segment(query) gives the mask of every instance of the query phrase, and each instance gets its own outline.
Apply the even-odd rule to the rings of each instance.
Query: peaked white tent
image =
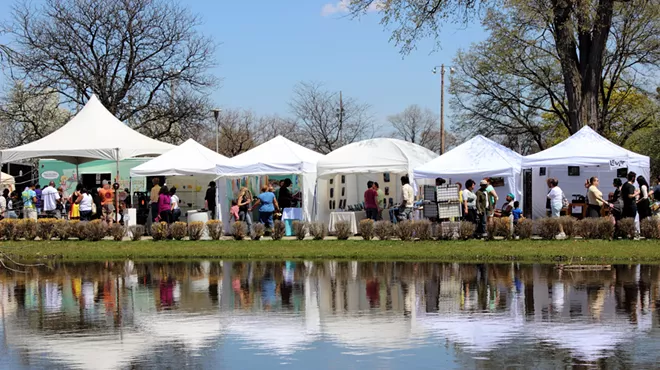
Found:
[[[159,156],[132,169],[130,172],[132,177],[141,176],[183,176],[206,175],[216,175],[216,166],[228,162],[229,158],[215,152],[198,143],[192,139],[188,139],[186,142],[166,153]]]
[[[649,179],[650,175],[650,161],[649,157],[638,154],[614,144],[597,133],[591,127],[586,126],[562,142],[550,148],[540,152],[523,158],[522,167],[535,169],[532,175],[533,180],[532,191],[534,217],[540,217],[545,215],[545,202],[547,191],[545,180],[549,177],[557,178],[562,189],[569,200],[575,194],[584,195],[586,191],[583,185],[586,179],[593,176],[599,177],[603,193],[607,194],[618,169],[625,168]],[[580,176],[568,176],[568,166],[575,166],[580,167]],[[537,169],[545,168],[545,174],[541,175],[542,171]]]
[[[317,191],[318,216],[320,220],[326,221],[331,211],[339,208],[340,201],[344,200],[348,205],[362,203],[367,181],[376,181],[385,192],[386,197],[398,202],[400,183],[399,178],[404,175],[408,175],[412,185],[414,180],[413,169],[438,157],[436,153],[416,144],[401,140],[388,138],[376,138],[348,144],[328,154],[317,163],[317,172],[319,179]],[[331,202],[335,207],[330,207]]]
[[[471,179],[478,183],[483,177],[503,177],[505,181],[504,192],[496,188],[502,200],[507,193],[513,193],[519,201],[522,197],[521,174],[522,156],[514,151],[483,136],[478,135],[435,159],[414,169],[415,179],[433,179],[439,177],[450,179],[453,183],[462,182],[464,186],[466,180]]]
[[[2,172],[0,172],[0,191],[4,190],[5,189],[15,190],[15,181],[14,177],[6,173]]]
[[[118,161],[123,159],[144,156],[160,155],[174,148],[173,145],[152,139],[133,130],[118,119],[105,108],[94,94],[84,107],[66,124],[56,131],[45,137],[30,143],[14,148],[0,151],[0,162],[13,162],[24,159],[33,158],[45,158],[56,159],[76,164],[102,159]]]
[[[303,217],[304,221],[310,221],[314,204],[314,189],[316,181],[316,164],[323,155],[293,142],[282,136],[278,136],[246,152],[231,158],[228,163],[216,165],[216,174],[222,178],[237,178],[249,176],[286,175],[302,175],[302,193]],[[229,219],[227,215],[228,209],[222,209],[224,219]]]

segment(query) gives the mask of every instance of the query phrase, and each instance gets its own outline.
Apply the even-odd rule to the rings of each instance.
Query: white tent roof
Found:
[[[246,152],[231,158],[229,162],[224,164],[218,164],[216,167],[217,175],[225,177],[234,177],[266,175],[291,174],[312,173],[316,172],[316,163],[323,155],[306,148],[287,139],[282,136],[278,136]]]
[[[131,176],[190,176],[202,174],[216,175],[216,165],[229,162],[228,158],[209,149],[198,143],[194,139],[189,139],[181,145],[162,155],[138,166],[131,170]]]
[[[437,154],[416,144],[401,140],[388,138],[376,138],[353,143],[340,148],[328,154],[317,163],[317,177],[322,178],[327,178],[335,175],[344,174],[378,173],[390,172],[395,173],[411,173],[412,169],[436,158]]]
[[[2,172],[0,172],[0,189],[9,188],[10,186],[13,190],[15,184],[15,180],[14,177],[6,173]]]
[[[487,174],[491,176],[505,176],[521,172],[522,156],[514,151],[480,135],[479,135],[449,151],[437,158],[427,163],[415,168],[414,175],[416,179],[433,178],[441,176],[447,176],[469,174]]]
[[[650,168],[650,161],[649,157],[638,154],[618,146],[601,136],[587,125],[572,136],[557,145],[535,154],[523,158],[523,168],[538,167],[546,167],[555,165],[564,166],[572,165],[577,166],[592,166],[608,164],[612,161],[620,161],[624,160],[628,162],[624,167],[631,166],[642,168]]]
[[[152,139],[133,130],[115,117],[100,102],[94,94],[81,111],[77,114],[65,125],[51,134],[38,140],[15,148],[0,151],[0,161],[11,162],[29,158],[46,158],[57,159],[73,163],[82,163],[100,159],[111,160],[120,160],[133,157],[159,155],[173,149],[173,145]]]

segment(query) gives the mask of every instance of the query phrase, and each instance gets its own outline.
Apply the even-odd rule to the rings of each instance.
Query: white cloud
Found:
[[[350,0],[339,0],[338,2],[325,4],[322,8],[321,13],[322,16],[330,16],[336,14],[343,13],[347,13],[349,10]],[[371,3],[367,9],[367,12],[374,12],[382,9],[384,2],[381,0],[376,0]]]

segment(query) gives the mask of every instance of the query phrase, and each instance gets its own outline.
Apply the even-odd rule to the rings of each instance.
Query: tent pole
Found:
[[[116,183],[119,184],[120,176],[120,169],[119,152],[119,148],[117,148],[116,151]],[[119,203],[118,190],[120,189],[116,189],[115,192],[115,222],[119,222]]]
[[[80,163],[76,162],[76,178],[77,184],[81,184],[82,183],[80,179],[79,168],[79,164]]]

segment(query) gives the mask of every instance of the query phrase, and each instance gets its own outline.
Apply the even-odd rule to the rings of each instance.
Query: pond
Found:
[[[660,333],[657,307],[660,302],[660,266],[628,265],[585,270],[561,269],[554,265],[409,263],[385,262],[285,261],[217,261],[145,263],[123,262],[59,264],[49,268],[31,268],[28,275],[0,272],[0,368],[72,368],[87,369],[194,368],[395,369],[426,368],[535,369],[580,368],[655,368],[660,361]]]

